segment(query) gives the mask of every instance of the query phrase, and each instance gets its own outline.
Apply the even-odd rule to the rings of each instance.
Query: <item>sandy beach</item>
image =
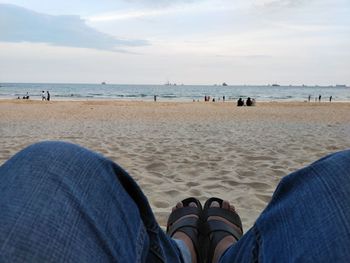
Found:
[[[82,101],[49,102],[17,100],[0,100],[0,165],[19,150],[35,142],[46,140],[62,140],[76,143],[105,155],[125,168],[139,184],[149,199],[159,222],[163,227],[174,203],[188,196],[195,196],[203,201],[212,196],[217,196],[232,202],[241,216],[246,230],[250,227],[269,201],[275,188],[282,177],[308,164],[329,153],[350,148],[350,103],[258,103],[256,107],[236,107],[233,102],[222,102],[210,103],[198,102],[192,103],[168,102]]]

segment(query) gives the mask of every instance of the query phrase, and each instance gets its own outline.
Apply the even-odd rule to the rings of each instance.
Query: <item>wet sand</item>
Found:
[[[234,102],[198,103],[185,103],[104,101],[51,102],[15,100],[0,100],[0,165],[19,150],[30,144],[44,140],[62,140],[76,143],[101,153],[119,164],[135,178],[149,199],[159,223],[164,226],[172,206],[177,201],[192,195],[203,201],[212,196],[217,196],[231,201],[236,207],[242,218],[245,229],[251,226],[269,201],[273,192],[281,178],[289,173],[306,165],[329,153],[350,148],[350,103],[260,103],[255,107],[235,107]]]

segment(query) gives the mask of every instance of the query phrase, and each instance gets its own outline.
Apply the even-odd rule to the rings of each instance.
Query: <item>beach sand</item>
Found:
[[[103,101],[50,102],[15,100],[1,100],[0,105],[0,165],[27,145],[44,140],[62,140],[76,143],[103,154],[125,168],[139,184],[148,198],[159,223],[164,226],[173,205],[178,201],[189,196],[195,196],[203,202],[209,197],[217,196],[232,202],[241,216],[246,230],[251,226],[269,201],[275,188],[282,177],[310,163],[327,154],[350,148],[350,103],[260,103],[255,107],[236,107],[233,102],[206,103],[202,102],[186,103]]]

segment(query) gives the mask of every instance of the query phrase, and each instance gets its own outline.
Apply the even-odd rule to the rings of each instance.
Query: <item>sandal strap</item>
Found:
[[[238,241],[242,237],[243,233],[242,223],[240,218],[238,214],[234,211],[222,208],[223,200],[215,197],[213,197],[206,201],[202,215],[203,224],[200,231],[203,236],[203,244],[202,253],[203,257],[207,258],[207,262],[211,262],[213,258],[215,250],[218,244],[221,240],[227,236],[232,236]],[[240,228],[241,232],[237,229],[231,226],[225,222],[218,219],[208,220],[208,218],[213,216],[218,217],[228,220],[227,221]],[[212,202],[219,202],[219,207],[211,207]]]
[[[205,222],[209,216],[218,216],[224,218],[233,224],[237,226],[243,231],[242,223],[240,218],[238,214],[234,211],[225,209],[222,209],[223,200],[219,198],[215,197],[211,197],[213,198],[208,199],[205,204],[204,207],[202,217]],[[210,207],[213,202],[218,202],[220,206],[221,207]]]
[[[198,240],[199,230],[199,226],[200,218],[202,211],[202,206],[200,202],[195,198],[191,197],[183,200],[183,207],[174,210],[170,215],[168,219],[166,233],[171,237],[177,232],[182,232],[188,236],[192,241],[197,257],[197,262],[202,262],[201,259],[200,248]],[[196,203],[198,207],[193,207],[187,206],[192,202]],[[189,215],[194,215],[194,216],[182,218]]]
[[[186,232],[189,228],[193,228],[195,231],[198,227],[198,219],[193,217],[188,217],[190,218],[185,218],[181,220],[175,224],[168,226],[167,233],[172,237],[174,233],[180,231],[186,233]],[[181,231],[184,230],[186,230],[185,231]]]
[[[233,228],[229,226],[225,222],[217,220],[211,220],[206,222],[201,230],[204,232],[202,232],[206,237],[214,233],[212,232],[225,232],[221,235],[224,236],[230,235],[232,236],[237,240],[238,240],[242,237],[242,233],[241,233],[234,228]],[[221,236],[220,241],[222,238]]]
[[[226,220],[240,228],[242,231],[242,224],[241,220],[239,216],[236,212],[218,207],[213,207],[209,208],[203,212],[203,216],[204,220],[208,220],[206,219],[211,216],[217,216],[226,219]]]
[[[188,207],[184,207],[177,209],[170,214],[167,225],[171,225],[178,220],[183,217],[189,215],[197,215],[199,219],[201,213],[201,209],[197,207],[190,207],[186,206]]]
[[[211,262],[213,258],[215,251],[216,248],[220,241],[227,236],[233,236],[237,241],[241,238],[242,234],[237,231],[237,230],[233,228],[228,226],[226,222],[215,220],[211,220],[207,222],[206,222],[204,226],[205,235],[207,236],[207,249],[206,254],[208,262]]]

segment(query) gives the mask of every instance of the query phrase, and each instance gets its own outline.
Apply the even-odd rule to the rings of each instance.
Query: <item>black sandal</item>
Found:
[[[167,227],[166,233],[171,237],[177,232],[182,232],[186,234],[192,241],[194,246],[197,257],[197,262],[200,263],[202,262],[201,258],[199,240],[198,238],[199,234],[199,230],[200,220],[202,212],[202,206],[199,200],[195,198],[191,197],[186,199],[182,200],[183,206],[182,208],[178,208],[173,211],[168,218]],[[181,218],[187,215],[197,215],[199,218],[193,217],[187,217],[181,220]],[[196,203],[197,207],[190,207],[189,205],[191,202]]]
[[[223,200],[215,197],[207,200],[204,206],[202,216],[203,224],[201,230],[201,235],[203,235],[202,241],[203,243],[202,257],[207,259],[203,261],[208,263],[212,261],[214,255],[215,249],[220,241],[227,236],[232,236],[238,241],[242,237],[243,233],[242,223],[240,218],[238,214],[230,210],[224,209],[222,207]],[[225,219],[240,228],[241,232],[237,231],[236,229],[231,227],[224,222],[219,220],[215,220],[206,221],[211,216],[217,216]],[[220,207],[210,207],[212,202],[219,202]]]

